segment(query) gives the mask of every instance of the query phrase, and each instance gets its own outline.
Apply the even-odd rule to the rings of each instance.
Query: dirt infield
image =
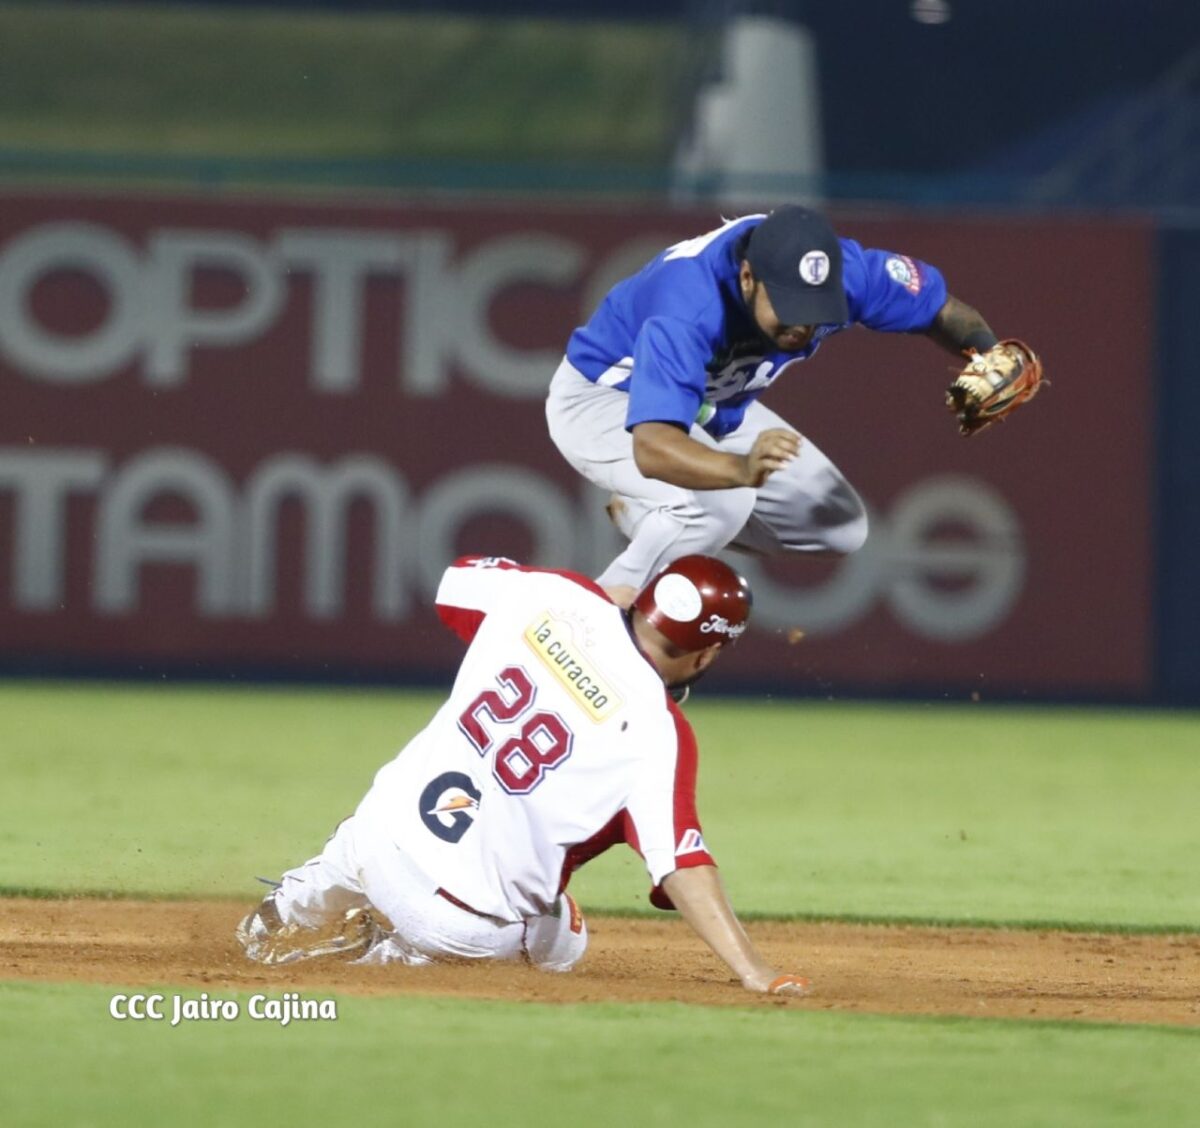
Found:
[[[243,903],[0,899],[0,979],[82,981],[144,987],[163,985],[208,992],[220,987],[271,992],[324,989],[360,995],[426,995],[568,1003],[672,1000],[705,1005],[768,1005],[873,1013],[982,1016],[1200,1025],[1200,936],[1136,936],[1035,931],[795,923],[751,923],[751,935],[777,967],[810,976],[814,993],[803,999],[766,998],[745,993],[680,920],[590,918],[590,949],[581,966],[569,975],[550,975],[517,965],[477,964],[414,968],[359,968],[328,959],[280,969],[247,964],[231,936],[235,923],[251,906]]]

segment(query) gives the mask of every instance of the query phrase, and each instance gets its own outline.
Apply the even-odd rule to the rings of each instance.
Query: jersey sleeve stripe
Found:
[[[675,702],[668,702],[676,732],[677,750],[673,794],[674,839],[675,845],[674,869],[717,864],[704,844],[695,802],[695,795],[698,767],[698,749],[693,730]],[[674,909],[673,904],[659,881],[650,892],[651,904],[661,909]]]
[[[694,732],[677,704],[669,700],[668,705],[675,724],[677,739],[677,753],[674,792],[675,843],[678,852],[688,842],[702,842],[700,820],[696,809],[695,796],[698,767],[698,750]],[[705,848],[677,855],[677,867],[715,863]]]

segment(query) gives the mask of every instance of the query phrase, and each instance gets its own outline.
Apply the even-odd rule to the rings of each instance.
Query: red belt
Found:
[[[475,909],[471,906],[462,901],[443,888],[439,887],[436,891],[436,895],[440,896],[455,906],[469,913],[485,919],[493,920],[496,919]]]

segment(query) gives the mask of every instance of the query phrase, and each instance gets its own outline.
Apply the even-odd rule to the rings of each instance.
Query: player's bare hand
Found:
[[[745,457],[745,485],[757,488],[765,483],[770,475],[786,466],[799,452],[802,437],[796,432],[781,428],[771,428],[760,433],[750,451]]]
[[[742,983],[746,989],[761,993],[798,996],[809,994],[810,981],[804,977],[792,974],[777,974],[774,970],[767,969],[752,973],[743,978]]]

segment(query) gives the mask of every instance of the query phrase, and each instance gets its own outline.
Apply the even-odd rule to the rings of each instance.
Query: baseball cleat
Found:
[[[271,894],[258,907],[241,921],[235,931],[235,936],[249,960],[267,965],[276,966],[334,954],[349,958],[364,954],[380,938],[381,930],[367,908],[350,909],[334,928],[308,928],[294,924],[284,925]]]
[[[274,902],[273,895],[268,895],[260,904],[238,924],[235,930],[235,937],[249,960],[267,964],[277,962],[272,958],[276,939],[285,929]]]

